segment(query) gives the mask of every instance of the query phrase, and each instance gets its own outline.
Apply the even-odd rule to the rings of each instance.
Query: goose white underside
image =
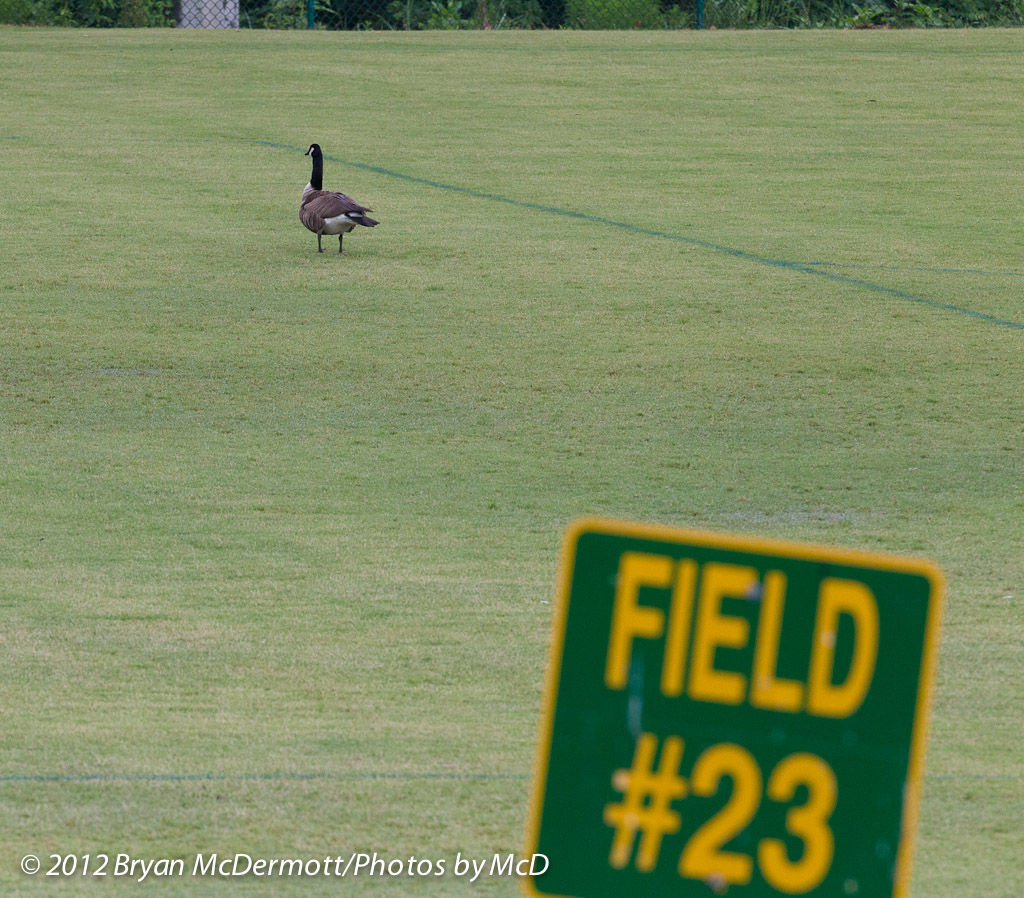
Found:
[[[325,220],[324,234],[331,235],[346,233],[354,229],[356,225],[347,215],[343,215],[330,218]]]

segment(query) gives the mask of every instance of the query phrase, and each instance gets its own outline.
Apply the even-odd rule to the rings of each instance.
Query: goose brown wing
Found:
[[[350,213],[364,213],[372,210],[360,204],[344,194],[336,192],[321,192],[309,198],[303,206],[303,221],[308,216],[311,220],[320,219],[321,221]]]

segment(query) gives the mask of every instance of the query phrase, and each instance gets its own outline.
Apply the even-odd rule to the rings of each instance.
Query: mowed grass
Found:
[[[0,29],[0,891],[11,896],[147,891],[162,895],[516,895],[511,879],[269,880],[54,880],[18,872],[23,854],[123,852],[151,859],[213,852],[304,858],[374,850],[387,857],[484,857],[521,848],[559,542],[571,519],[594,514],[925,555],[946,570],[949,591],[913,887],[914,898],[1018,898],[1024,891],[1022,704],[1024,697],[1024,269],[1022,250],[1024,42],[1022,33],[368,34],[115,32]],[[327,153],[325,183],[375,208],[382,225],[321,256],[296,215],[312,140]]]

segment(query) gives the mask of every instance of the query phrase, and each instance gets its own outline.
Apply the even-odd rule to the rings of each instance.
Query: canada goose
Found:
[[[313,142],[305,154],[312,157],[312,174],[309,182],[303,190],[300,208],[300,220],[306,228],[318,235],[318,252],[323,252],[321,241],[322,234],[339,235],[339,253],[341,253],[343,234],[352,230],[357,224],[371,228],[380,223],[364,214],[373,210],[358,203],[343,193],[322,190],[323,155],[319,145]]]

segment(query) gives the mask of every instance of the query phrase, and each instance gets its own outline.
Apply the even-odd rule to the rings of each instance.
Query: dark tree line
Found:
[[[630,29],[692,28],[698,26],[698,0],[314,0],[314,28],[379,30],[547,28]],[[946,27],[1024,26],[1024,0],[832,0],[704,0],[700,11],[703,27],[734,28],[819,28]],[[174,27],[182,0],[0,0],[0,23],[100,27]],[[309,21],[308,0],[240,0],[239,22],[242,28],[308,28]]]

